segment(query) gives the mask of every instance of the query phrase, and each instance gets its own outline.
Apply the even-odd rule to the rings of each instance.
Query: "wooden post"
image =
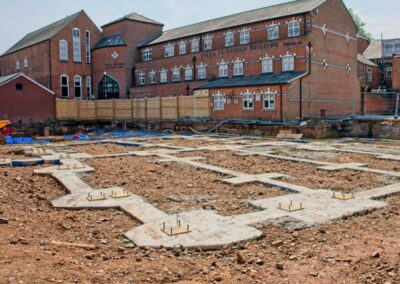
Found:
[[[160,120],[162,120],[163,113],[162,112],[162,97],[160,97]]]
[[[98,120],[98,112],[97,99],[95,99],[94,102],[95,116],[95,120]]]
[[[116,118],[116,112],[115,103],[115,99],[112,100],[113,114],[113,120],[117,119]]]
[[[77,119],[79,122],[80,118],[80,113],[79,104],[79,100],[76,100],[77,114]]]
[[[131,107],[130,105],[131,109],[131,119],[133,122],[134,118],[134,102],[132,97],[131,100]]]
[[[180,99],[179,101],[179,96],[178,94],[176,98],[177,104],[176,112],[177,116],[177,121],[179,119],[180,115],[180,107],[179,103]]]
[[[145,99],[145,120],[148,120],[148,113],[147,106],[148,108],[147,96]]]

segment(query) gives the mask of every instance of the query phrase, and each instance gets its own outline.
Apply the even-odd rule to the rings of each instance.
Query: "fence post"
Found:
[[[179,95],[177,95],[176,100],[177,104],[176,106],[177,120],[179,119],[180,115],[180,108],[179,99]]]
[[[93,119],[98,120],[98,110],[97,99],[95,99],[94,102],[95,117],[95,118]]]
[[[77,114],[77,120],[80,120],[80,113],[79,104],[79,100],[76,99]]]
[[[148,109],[148,104],[147,97],[145,97],[145,120],[148,120],[148,110],[147,107]]]
[[[361,115],[363,115],[364,117],[365,113],[365,99],[366,93],[367,92],[363,91],[361,93]]]
[[[162,104],[163,106],[162,102],[162,98],[160,95],[159,109],[161,110],[159,112],[160,116],[160,120],[163,120],[163,108]]]
[[[113,114],[113,119],[115,122],[116,116],[116,112],[115,103],[115,99],[112,100]]]
[[[131,100],[131,106],[130,104],[131,110],[131,119],[133,122],[134,118],[134,102],[132,97]]]
[[[400,93],[397,93],[396,96],[396,100],[395,115],[395,119],[398,119],[399,105],[399,97]]]

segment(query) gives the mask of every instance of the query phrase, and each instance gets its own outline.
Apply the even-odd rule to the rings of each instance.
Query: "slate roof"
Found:
[[[368,59],[378,59],[382,57],[382,40],[373,40],[366,50],[365,50],[363,55]]]
[[[10,81],[15,77],[19,76],[21,74],[19,73],[16,73],[8,75],[1,77],[0,78],[0,85],[2,85],[9,81]]]
[[[139,14],[135,13],[132,13],[125,16],[115,20],[102,26],[103,27],[119,22],[126,19],[129,20],[141,22],[149,23],[163,26],[163,24]]]
[[[117,34],[107,37],[103,38],[98,42],[95,45],[92,49],[97,49],[105,47],[122,46],[126,46],[127,44],[123,38],[122,35],[118,34]]]
[[[365,57],[364,55],[360,54],[357,55],[357,60],[362,63],[366,65],[372,66],[374,67],[378,67],[378,65],[373,62]]]
[[[220,78],[215,80],[211,80],[199,87],[195,88],[195,90],[210,89],[214,88],[235,87],[249,86],[268,85],[276,85],[289,83],[303,75],[307,73],[304,72],[283,72],[279,74],[272,73],[270,74],[264,74],[253,76],[245,76],[226,78]]]
[[[25,36],[13,46],[4,53],[3,56],[8,54],[22,49],[50,39],[63,29],[68,24],[82,13],[83,13],[83,10],[71,15],[66,17],[49,25],[30,33]]]
[[[232,27],[253,23],[265,20],[269,20],[282,17],[300,14],[310,12],[328,0],[296,0],[293,1],[258,9],[244,12],[223,17],[198,23],[170,30],[164,31],[162,35],[149,43],[148,45],[169,41],[179,38],[186,37]]]

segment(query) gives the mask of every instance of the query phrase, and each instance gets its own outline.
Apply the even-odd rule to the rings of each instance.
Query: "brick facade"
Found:
[[[393,73],[392,77],[393,83],[393,89],[397,90],[398,92],[400,89],[400,56],[394,56],[393,61]]]
[[[44,123],[55,119],[55,97],[53,93],[23,76],[19,76],[14,79],[0,86],[0,120],[7,119],[15,123],[21,122],[22,123]],[[22,86],[22,90],[17,90],[16,85],[18,84]]]

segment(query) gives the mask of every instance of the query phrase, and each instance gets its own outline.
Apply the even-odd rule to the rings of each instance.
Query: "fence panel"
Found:
[[[146,119],[147,112],[146,107],[146,99],[135,99],[134,102],[134,119]]]
[[[96,102],[94,101],[79,101],[79,103],[77,104],[79,108],[79,119],[82,120],[95,120],[96,118]]]
[[[115,100],[114,102],[115,114],[114,119],[127,120],[133,119],[132,118],[132,104],[131,100]]]
[[[97,119],[104,120],[110,120],[114,119],[114,102],[111,100],[101,100],[97,101]]]
[[[171,120],[175,120],[178,118],[177,109],[177,98],[175,97],[165,97],[167,98],[162,98],[162,118],[164,119]]]
[[[183,96],[178,98],[179,104],[179,117],[194,117],[194,97],[185,96],[184,98]]]
[[[210,112],[210,101],[209,97],[194,97],[194,110],[193,117],[208,117],[211,115]]]
[[[151,98],[147,99],[147,118],[150,119],[160,119],[161,117],[161,112],[160,98]]]
[[[73,100],[65,100],[57,99],[56,102],[56,115],[57,119],[62,120],[78,120],[78,110],[77,106],[78,106],[77,102]]]

